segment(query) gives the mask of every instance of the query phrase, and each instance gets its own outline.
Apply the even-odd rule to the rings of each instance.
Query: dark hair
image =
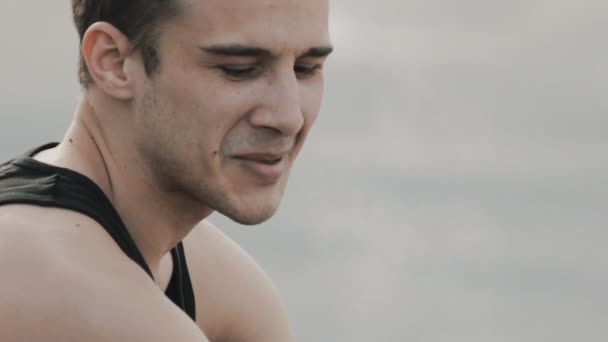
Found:
[[[113,25],[123,33],[131,41],[133,49],[140,49],[143,59],[146,72],[149,76],[155,71],[159,63],[157,48],[158,28],[159,24],[177,15],[178,11],[178,0],[72,0],[73,19],[81,41],[87,29],[94,23],[103,21]],[[80,82],[85,88],[93,81],[81,55],[78,75]]]

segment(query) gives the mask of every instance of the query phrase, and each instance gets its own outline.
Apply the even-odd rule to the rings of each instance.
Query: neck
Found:
[[[137,157],[132,141],[128,141],[129,134],[117,125],[109,128],[101,124],[95,111],[84,98],[80,104],[73,122],[59,146],[40,159],[55,165],[72,169],[88,177],[98,185],[109,199],[121,217],[128,231],[157,280],[161,259],[189,233],[193,227],[211,213],[211,209],[189,198],[185,198],[178,193],[164,190],[156,181],[142,171],[146,167],[133,161],[141,160]]]

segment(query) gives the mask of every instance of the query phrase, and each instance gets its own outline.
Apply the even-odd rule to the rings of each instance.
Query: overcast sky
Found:
[[[255,256],[273,278],[285,297],[293,324],[301,341],[373,341],[470,342],[599,340],[608,336],[608,238],[606,206],[608,199],[608,42],[608,2],[597,0],[511,0],[390,0],[380,1],[342,0],[333,2],[332,30],[336,51],[327,68],[327,91],[323,111],[294,171],[282,208],[274,219],[258,227],[241,227],[215,214],[211,219]],[[75,76],[77,45],[67,0],[34,2],[5,0],[0,3],[0,159],[4,160],[40,143],[60,139],[69,121],[79,92]]]

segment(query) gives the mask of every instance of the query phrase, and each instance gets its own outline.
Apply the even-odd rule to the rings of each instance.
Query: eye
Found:
[[[248,66],[226,65],[218,66],[219,71],[220,70],[227,76],[234,79],[247,79],[252,78],[258,75],[261,69],[259,66]]]
[[[305,78],[313,76],[321,69],[321,65],[319,64],[297,64],[294,66],[294,70],[296,74],[299,78]]]

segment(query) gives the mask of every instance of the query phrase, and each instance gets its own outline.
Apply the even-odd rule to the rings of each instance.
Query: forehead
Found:
[[[329,9],[328,0],[182,0],[182,15],[175,19],[169,29],[173,26],[189,39],[194,39],[201,43],[209,44],[222,43],[237,43],[257,45],[273,49],[307,49],[312,46],[329,45],[328,21]]]

